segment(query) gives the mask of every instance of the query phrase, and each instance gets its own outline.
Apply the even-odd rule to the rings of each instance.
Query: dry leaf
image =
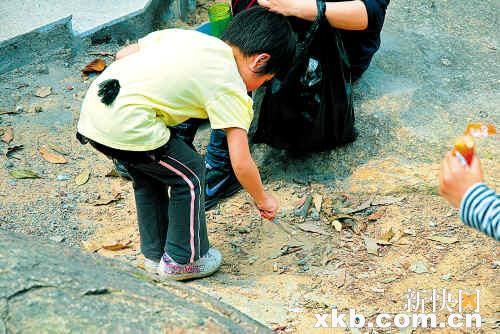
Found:
[[[84,184],[89,180],[90,174],[90,170],[85,170],[79,174],[75,177],[75,184],[79,186],[83,185]]]
[[[93,203],[94,206],[98,206],[107,205],[117,201],[121,199],[122,198],[120,193],[115,193],[112,198],[106,198],[98,200]]]
[[[367,217],[368,220],[371,221],[376,221],[383,217],[385,212],[383,211],[385,210],[380,210],[376,212],[375,212]]]
[[[389,242],[395,236],[395,232],[393,230],[391,226],[387,231],[383,233],[379,239],[383,241]]]
[[[368,238],[364,238],[365,246],[369,254],[377,255],[377,256],[379,255],[378,250],[379,252],[379,247],[376,241],[372,239]]]
[[[42,98],[44,98],[48,96],[52,93],[52,87],[48,86],[50,87],[41,87],[35,92],[35,96]]]
[[[314,206],[316,209],[319,214],[321,211],[322,204],[323,200],[323,196],[322,196],[318,194],[314,194],[313,197],[313,202]]]
[[[336,231],[341,232],[342,228],[342,223],[340,221],[336,220],[335,219],[332,223],[332,224]]]
[[[325,231],[320,227],[312,223],[303,223],[298,225],[298,228],[302,230],[302,231],[316,233],[323,235],[331,236],[331,234],[326,231]]]
[[[39,152],[44,159],[49,162],[56,164],[63,164],[67,163],[67,159],[63,156],[61,154],[55,153],[50,152],[45,146],[42,146],[39,150]]]
[[[124,243],[116,243],[108,245],[104,245],[103,244],[102,249],[113,251],[116,251],[121,250],[132,247],[129,245],[133,242],[130,240],[128,242]]]
[[[13,140],[14,136],[13,132],[13,128],[11,127],[9,127],[5,132],[2,137],[2,141],[8,144]]]
[[[93,73],[101,73],[106,67],[106,63],[103,59],[99,58],[96,58],[82,69],[82,73],[87,75]]]
[[[450,237],[435,235],[432,236],[427,239],[438,242],[445,244],[451,244],[455,243],[459,241],[456,237]]]
[[[13,177],[17,179],[22,179],[33,178],[31,179],[41,178],[39,175],[34,172],[30,170],[13,170],[8,173]]]

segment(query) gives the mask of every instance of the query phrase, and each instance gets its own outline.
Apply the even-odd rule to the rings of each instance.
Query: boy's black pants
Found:
[[[205,216],[204,197],[205,167],[203,158],[187,144],[173,135],[167,144],[154,151],[144,153],[145,159],[125,160],[123,156],[117,158],[126,168],[132,178],[135,198],[141,243],[141,250],[144,256],[149,259],[159,261],[163,252],[167,252],[170,257],[179,264],[185,264],[196,260],[207,252],[209,247]],[[170,186],[170,199],[167,193]]]

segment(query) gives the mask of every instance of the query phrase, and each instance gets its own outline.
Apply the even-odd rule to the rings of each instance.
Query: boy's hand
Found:
[[[263,201],[259,203],[255,203],[260,212],[261,217],[270,221],[274,219],[279,208],[279,203],[277,199],[272,195],[268,193],[266,193]]]
[[[440,185],[439,188],[441,195],[455,207],[459,207],[462,199],[464,195],[471,186],[475,184],[483,181],[483,175],[481,165],[479,159],[474,155],[470,166],[463,166],[458,159],[450,152],[448,152],[442,162],[441,171],[439,178]]]

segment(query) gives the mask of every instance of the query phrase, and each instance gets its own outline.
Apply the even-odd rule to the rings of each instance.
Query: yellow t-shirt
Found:
[[[213,129],[236,127],[248,130],[253,116],[252,101],[247,94],[245,85],[239,74],[231,48],[220,40],[196,31],[176,29],[167,29],[151,33],[138,41],[139,51],[113,63],[92,83],[84,99],[77,128],[81,134],[99,143],[112,148],[131,151],[144,151],[156,149],[167,142],[170,136],[169,127],[183,122],[190,118],[208,119]],[[119,94],[110,106],[104,105],[97,94],[99,83],[108,79],[117,79],[121,86]]]

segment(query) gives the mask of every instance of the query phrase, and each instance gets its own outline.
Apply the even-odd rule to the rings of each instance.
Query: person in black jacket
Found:
[[[384,21],[387,7],[390,0],[353,0],[351,1],[326,1],[326,9],[325,16],[331,26],[339,30],[345,50],[349,58],[351,69],[351,78],[353,82],[359,79],[369,65],[373,56],[380,46],[380,35]],[[207,169],[206,180],[206,209],[210,208],[217,204],[220,199],[230,196],[242,188],[233,173],[231,168],[225,132],[217,130],[212,130],[205,160]],[[310,22],[314,20],[317,14],[316,0],[232,0],[233,14],[235,15],[253,6],[258,5],[289,17],[293,28],[299,35],[310,27]],[[194,137],[196,130],[197,124],[184,124],[179,128],[180,136],[184,133]],[[312,48],[322,47],[313,43]],[[189,137],[188,142],[193,140]]]

